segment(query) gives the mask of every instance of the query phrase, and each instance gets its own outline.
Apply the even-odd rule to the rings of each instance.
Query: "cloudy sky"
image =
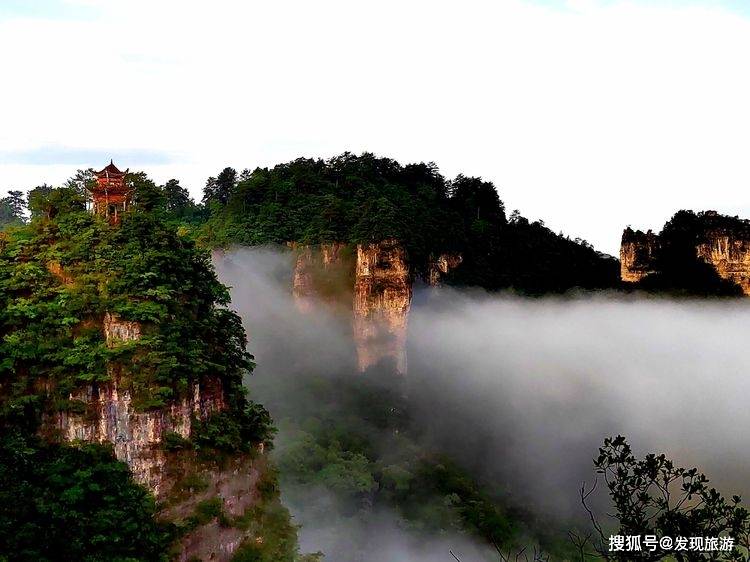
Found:
[[[146,170],[159,182],[177,176],[198,198],[205,179],[227,165],[242,168],[269,165],[301,156],[329,156],[345,151],[371,151],[403,161],[435,161],[448,177],[463,172],[493,180],[510,210],[516,208],[531,218],[542,218],[550,228],[588,239],[599,248],[614,254],[624,225],[658,228],[677,208],[709,209],[750,217],[750,71],[750,10],[742,0],[588,0],[334,1],[38,0],[0,0],[0,192],[43,183],[59,184],[78,167],[101,166],[112,157],[119,166]]]

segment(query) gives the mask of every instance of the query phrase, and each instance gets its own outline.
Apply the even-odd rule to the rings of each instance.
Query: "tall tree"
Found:
[[[162,188],[165,200],[165,204],[166,210],[172,213],[180,214],[194,205],[187,190],[180,185],[178,180],[174,179],[170,179]]]
[[[207,182],[204,191],[204,195],[203,202],[206,204],[217,203],[223,206],[227,204],[229,198],[237,183],[237,171],[231,167],[227,167],[221,171],[217,177],[210,177]]]
[[[17,190],[10,190],[7,197],[0,199],[0,228],[12,225],[21,224],[25,222],[25,200],[22,192]]]

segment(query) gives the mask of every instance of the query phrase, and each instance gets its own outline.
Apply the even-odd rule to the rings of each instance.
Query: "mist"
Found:
[[[404,386],[414,422],[423,428],[431,446],[450,455],[480,479],[498,484],[520,505],[567,523],[584,520],[578,494],[580,484],[594,481],[592,461],[605,436],[626,435],[636,454],[663,452],[682,465],[698,466],[722,492],[747,494],[750,454],[742,430],[749,420],[745,330],[750,324],[750,307],[743,301],[679,301],[608,294],[532,299],[474,291],[416,286],[409,324],[408,369]],[[280,406],[310,408],[283,384],[309,374],[339,376],[356,371],[349,319],[320,306],[313,314],[300,315],[291,296],[292,254],[275,248],[241,248],[214,257],[220,279],[231,287],[232,305],[243,317],[258,367],[248,382],[252,397],[264,403],[281,424],[275,448],[283,451],[286,437]],[[427,542],[401,523],[395,513],[379,511],[342,522],[339,528],[319,524],[319,514],[331,507],[325,490],[311,490],[308,503],[286,502],[301,528],[300,539],[303,551],[323,550],[327,560],[392,561],[452,560],[448,548],[460,553],[464,562],[490,559],[487,549],[465,537],[443,536]],[[342,535],[367,535],[370,547],[353,555],[339,551]]]

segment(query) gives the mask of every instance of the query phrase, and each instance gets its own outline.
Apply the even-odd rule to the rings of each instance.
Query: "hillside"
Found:
[[[36,191],[31,198],[31,222],[4,232],[0,241],[0,473],[3,480],[0,515],[0,553],[14,553],[8,560],[160,560],[168,557],[228,560],[235,555],[254,560],[295,560],[296,533],[279,501],[275,474],[265,455],[274,431],[265,408],[248,400],[241,378],[253,368],[240,318],[227,308],[228,290],[218,282],[207,254],[187,238],[178,236],[157,207],[149,204],[149,185],[135,187],[133,207],[113,221],[86,211],[84,192],[72,187]]]
[[[528,294],[563,292],[575,287],[590,289],[612,287],[618,284],[616,260],[597,252],[585,242],[554,233],[541,222],[530,222],[515,211],[509,217],[493,183],[462,175],[448,181],[433,164],[400,164],[394,160],[365,153],[359,156],[346,153],[328,160],[303,158],[269,168],[246,170],[239,174],[228,167],[206,184],[204,203],[210,210],[210,219],[200,227],[200,240],[210,245],[286,243],[309,244],[331,243],[370,244],[395,239],[402,245],[413,276],[429,277],[431,264],[443,254],[462,255],[462,263],[442,281],[450,284],[473,285],[493,290],[509,289]]]
[[[714,211],[696,212],[683,210],[676,213],[665,225],[660,233],[636,231],[629,227],[623,232],[621,248],[621,274],[622,280],[644,290],[665,293],[702,296],[734,296],[750,294],[750,221],[720,214]]]

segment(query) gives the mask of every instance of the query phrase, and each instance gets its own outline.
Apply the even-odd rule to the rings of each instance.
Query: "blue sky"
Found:
[[[176,177],[199,199],[206,179],[228,165],[240,169],[271,165],[301,156],[328,157],[347,151],[370,151],[405,162],[434,161],[449,178],[461,172],[494,181],[507,206],[614,254],[624,226],[659,229],[677,208],[708,209],[750,217],[750,77],[745,70],[750,49],[750,15],[741,1],[499,0],[362,0],[243,2],[232,0],[0,0],[0,61],[4,85],[0,93],[0,191],[61,183],[79,167],[101,167],[112,158],[122,168],[143,169],[159,182]]]

